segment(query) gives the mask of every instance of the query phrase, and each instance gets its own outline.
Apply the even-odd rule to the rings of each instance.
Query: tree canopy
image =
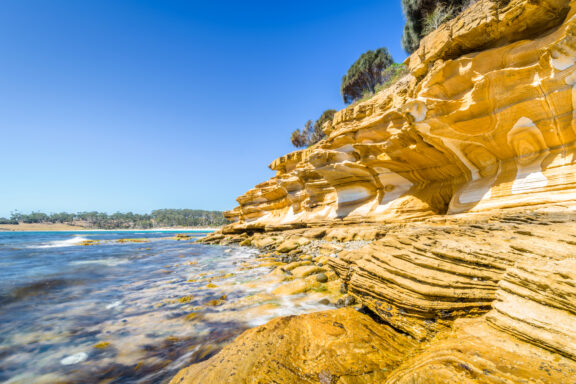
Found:
[[[392,57],[386,48],[380,48],[374,51],[370,50],[362,54],[359,58],[350,68],[342,80],[341,88],[341,92],[344,102],[348,104],[360,99],[367,93],[374,93],[377,85],[383,82],[382,74],[384,70],[394,63]]]
[[[291,142],[296,148],[308,147],[322,140],[325,136],[322,128],[326,122],[332,120],[337,110],[329,109],[324,111],[318,119],[313,124],[312,120],[308,120],[302,130],[297,129],[292,133]]]

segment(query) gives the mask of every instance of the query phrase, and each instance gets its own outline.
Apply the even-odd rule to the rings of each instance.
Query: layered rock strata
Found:
[[[358,296],[360,300],[393,326],[419,339],[424,339],[456,318],[487,312],[497,297],[496,293],[504,276],[522,276],[527,279],[531,272],[511,274],[523,265],[532,268],[543,260],[555,260],[566,264],[550,264],[560,271],[573,265],[568,260],[576,254],[576,225],[570,221],[570,214],[511,214],[484,216],[480,223],[456,219],[457,224],[447,222],[433,225],[412,225],[389,229],[386,237],[358,250],[340,252],[337,258],[330,258],[329,264],[349,286],[350,292]],[[514,285],[509,281],[506,286],[512,293]],[[549,220],[568,220],[549,225]],[[507,295],[505,302],[512,301]]]
[[[389,343],[390,356],[381,361],[389,365],[375,377],[363,372],[353,378],[324,360],[320,354],[311,357],[282,343],[279,335],[289,334],[300,335],[307,341],[303,344],[292,337],[288,345],[297,345],[303,350],[326,350],[327,356],[332,356],[322,324],[316,325],[317,317],[294,318],[253,330],[237,340],[227,349],[206,362],[182,372],[180,378],[191,383],[212,379],[222,383],[229,372],[239,372],[234,378],[238,383],[276,382],[441,384],[482,383],[572,383],[576,373],[576,234],[576,207],[551,206],[535,208],[512,209],[501,213],[437,217],[411,222],[374,225],[334,225],[329,227],[277,230],[261,233],[207,237],[206,242],[251,243],[266,249],[282,250],[282,255],[319,262],[332,268],[341,279],[342,289],[356,306],[372,314],[374,321],[349,309],[338,314],[390,336],[385,341],[371,336],[369,343]],[[362,350],[366,339],[348,333],[350,348]],[[348,352],[350,368],[373,360]],[[303,268],[314,269],[313,265],[295,261],[293,272]],[[278,376],[262,376],[261,372],[276,372]],[[269,355],[266,348],[279,349]],[[292,367],[279,371],[278,366]],[[399,342],[405,349],[396,347]]]

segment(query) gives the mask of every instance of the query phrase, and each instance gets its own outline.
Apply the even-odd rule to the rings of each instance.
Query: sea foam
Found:
[[[41,245],[31,246],[27,248],[52,248],[67,247],[76,246],[82,243],[83,242],[88,240],[88,238],[80,236],[76,236],[70,239],[54,241]]]

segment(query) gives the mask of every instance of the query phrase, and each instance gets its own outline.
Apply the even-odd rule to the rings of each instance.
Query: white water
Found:
[[[41,245],[30,246],[26,248],[34,249],[51,248],[67,247],[76,246],[83,242],[88,240],[88,238],[80,236],[76,236],[70,239],[54,241]]]

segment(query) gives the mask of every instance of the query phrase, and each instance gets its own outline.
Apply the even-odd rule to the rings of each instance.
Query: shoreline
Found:
[[[405,223],[355,224],[333,223],[323,226],[267,226],[261,231],[229,227],[202,238],[199,243],[253,247],[268,256],[276,267],[271,273],[284,281],[275,291],[284,295],[307,295],[317,291],[330,291],[335,309],[277,318],[243,333],[209,359],[189,365],[173,377],[169,384],[199,384],[210,382],[233,384],[249,379],[260,382],[301,382],[303,376],[315,383],[353,382],[366,383],[385,382],[390,384],[427,383],[416,379],[433,377],[440,371],[446,371],[446,377],[467,378],[471,372],[489,372],[492,377],[520,380],[524,377],[536,377],[544,383],[566,382],[576,370],[574,356],[569,343],[558,342],[551,347],[549,334],[533,332],[543,322],[557,334],[568,337],[560,324],[572,323],[574,314],[565,303],[557,299],[563,295],[553,284],[560,271],[575,271],[576,261],[572,257],[576,243],[566,241],[566,236],[574,233],[576,218],[564,206],[529,209],[522,208],[470,216],[447,217],[442,221],[426,219]],[[522,324],[509,323],[507,319],[523,310],[514,305],[520,300],[535,311]],[[526,296],[527,287],[545,286],[544,298],[548,304],[536,307],[539,297]],[[509,371],[498,366],[503,361],[517,361],[525,369]],[[562,317],[557,323],[548,321],[548,312],[561,307]],[[322,281],[331,286],[310,286]],[[542,370],[542,363],[555,369]],[[563,278],[572,281],[572,274]],[[451,381],[471,383],[477,381]]]
[[[193,232],[216,231],[222,228],[220,227],[168,227],[139,229],[137,228],[133,229],[93,229],[82,227],[78,227],[66,225],[57,225],[36,224],[23,227],[20,225],[0,225],[0,233],[7,232],[136,232],[156,232],[160,231],[165,232]]]

